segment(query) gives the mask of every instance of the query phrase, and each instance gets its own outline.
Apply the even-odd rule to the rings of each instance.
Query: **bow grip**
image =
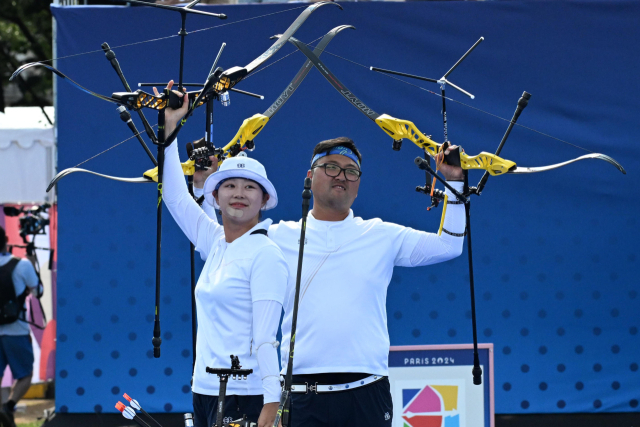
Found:
[[[167,94],[169,98],[168,107],[172,109],[178,109],[182,107],[183,105],[184,95],[180,97],[172,91],[165,89],[165,94]]]
[[[444,155],[444,162],[449,165],[459,167],[461,166],[460,159],[460,149],[459,147],[454,150],[452,150],[447,154]],[[451,144],[448,142],[444,142],[442,146],[443,154]]]

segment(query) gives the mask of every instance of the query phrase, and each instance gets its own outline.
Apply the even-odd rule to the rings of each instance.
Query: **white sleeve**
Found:
[[[256,255],[251,268],[250,279],[251,297],[253,302],[264,300],[272,300],[283,304],[286,294],[289,275],[289,269],[281,250],[274,244],[270,244],[261,248]],[[252,236],[255,238],[265,239],[268,237],[262,236]]]
[[[169,147],[165,148],[165,159],[163,177],[163,200],[174,219],[190,241],[196,246],[196,250],[202,254],[203,258],[207,258],[210,248],[224,234],[223,227],[204,213],[189,193],[180,163],[176,139]]]
[[[211,205],[205,201],[204,200],[201,206],[202,210],[206,213],[209,218],[217,222],[217,217],[215,208]],[[204,194],[204,189],[202,188],[198,188],[194,187],[193,189],[195,198],[198,199]]]
[[[413,267],[424,266],[450,260],[458,256],[462,253],[464,240],[464,236],[454,236],[449,234],[444,231],[440,235],[411,229],[409,233],[403,241],[403,249],[399,252],[411,255],[407,258],[395,263],[400,266]],[[455,234],[464,234],[465,230],[465,209],[464,204],[454,204],[448,203],[443,226],[443,229]],[[451,186],[458,191],[462,191],[463,183],[459,182],[450,182]],[[448,196],[449,201],[457,201],[456,197],[448,189],[444,191]]]
[[[280,401],[281,390],[277,349],[279,344],[276,340],[276,336],[282,312],[282,305],[280,302],[271,300],[262,300],[253,302],[253,343],[262,379],[264,404]]]

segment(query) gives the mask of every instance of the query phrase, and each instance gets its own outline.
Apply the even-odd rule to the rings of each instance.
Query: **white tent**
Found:
[[[55,127],[50,124],[39,107],[5,107],[5,113],[0,113],[0,204],[40,204],[44,202],[53,202],[53,193],[46,194],[46,188],[55,175],[56,165]],[[48,319],[52,319],[52,298],[51,273],[48,269],[49,251],[37,250],[36,253],[41,266],[41,276],[46,291],[41,301]],[[34,370],[33,383],[39,382],[40,348],[36,339],[32,337],[34,352]],[[49,247],[49,234],[36,236],[35,243],[38,247]],[[8,366],[3,375],[3,386],[10,386],[13,381]],[[53,120],[55,107],[45,107],[46,114]]]
[[[54,126],[50,125],[39,107],[10,107],[5,109],[5,113],[0,113],[0,204],[9,203],[32,203],[53,202],[53,194],[45,192],[47,185],[54,178],[56,167],[56,151],[54,131]],[[46,114],[53,120],[54,114],[54,107],[45,107]]]

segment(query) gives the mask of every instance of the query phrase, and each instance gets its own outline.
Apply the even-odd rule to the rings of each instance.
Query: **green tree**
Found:
[[[52,58],[52,16],[50,10],[50,0],[1,0],[0,5],[0,72],[2,83],[0,90],[0,111],[4,111],[5,106],[36,106],[43,107],[52,104],[52,74],[41,70],[35,69],[20,75],[15,81],[9,83],[9,77],[17,68],[25,63],[37,61],[44,61]]]

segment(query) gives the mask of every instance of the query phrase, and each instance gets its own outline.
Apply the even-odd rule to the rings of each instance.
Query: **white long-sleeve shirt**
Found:
[[[195,367],[192,390],[196,393],[208,395],[219,395],[219,380],[217,376],[206,373],[206,367],[217,368],[230,368],[230,354],[237,355],[243,368],[255,370],[246,380],[228,380],[227,395],[264,395],[264,403],[280,401],[280,389],[276,343],[276,336],[288,281],[288,267],[281,251],[269,238],[261,234],[252,234],[254,230],[267,229],[272,222],[268,218],[231,243],[226,242],[223,228],[215,218],[215,213],[210,219],[189,195],[180,164],[176,142],[166,148],[163,191],[164,201],[176,222],[206,261],[195,289],[198,324]]]
[[[408,267],[425,266],[453,259],[462,253],[464,238],[453,236],[443,232],[440,236],[376,219],[364,220],[351,212],[343,221],[329,222],[315,219],[312,212],[308,215],[304,252],[293,373],[300,374],[351,372],[388,375],[389,338],[387,325],[386,304],[387,289],[395,266]],[[286,372],[289,351],[290,335],[297,268],[301,222],[282,221],[269,227],[269,237],[282,249],[289,268],[289,283],[284,307],[285,311],[282,327],[283,335],[281,351],[282,373]],[[448,204],[443,228],[453,233],[463,234],[465,230],[464,204]],[[462,192],[462,182],[450,182],[453,188]],[[204,204],[203,208],[211,216],[215,216],[213,208]],[[446,189],[449,200],[456,201],[455,196]]]

